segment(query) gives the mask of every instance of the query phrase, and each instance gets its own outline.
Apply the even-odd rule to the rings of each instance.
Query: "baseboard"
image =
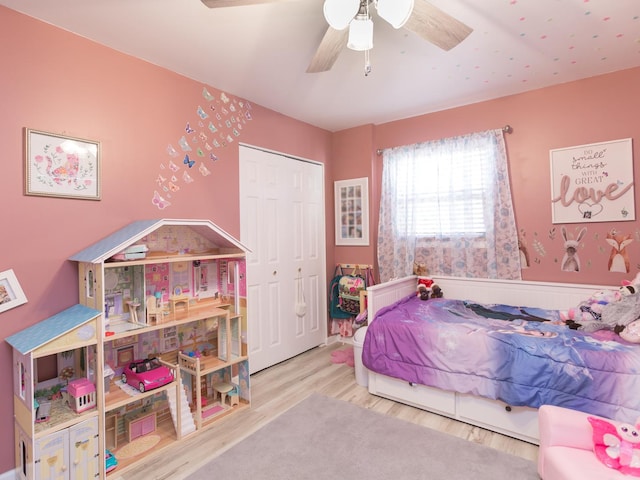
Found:
[[[16,469],[15,469],[7,471],[1,474],[0,475],[0,480],[14,480],[18,477],[18,473]]]
[[[327,345],[332,345],[339,342],[339,343],[349,345],[353,344],[353,340],[352,337],[344,337],[338,334],[335,334],[327,338]]]

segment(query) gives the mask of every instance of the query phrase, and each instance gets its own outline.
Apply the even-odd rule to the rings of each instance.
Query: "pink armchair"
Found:
[[[582,412],[549,405],[542,405],[539,410],[538,414],[540,441],[538,460],[538,473],[543,480],[614,480],[635,478],[623,474],[602,464],[596,457],[593,451],[592,428],[587,419],[589,415]]]

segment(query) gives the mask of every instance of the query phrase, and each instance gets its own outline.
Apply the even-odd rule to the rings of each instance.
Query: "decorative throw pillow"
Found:
[[[610,421],[592,417],[587,417],[593,429],[593,442],[594,452],[597,458],[605,465],[610,468],[618,470],[623,474],[640,477],[640,417],[635,426],[628,424]]]

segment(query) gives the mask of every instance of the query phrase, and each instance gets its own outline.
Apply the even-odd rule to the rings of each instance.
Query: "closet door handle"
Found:
[[[272,274],[273,276],[277,275],[277,270],[274,270]]]

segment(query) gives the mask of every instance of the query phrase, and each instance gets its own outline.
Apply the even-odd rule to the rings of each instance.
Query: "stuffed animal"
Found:
[[[637,293],[640,289],[640,271],[633,280],[624,280],[621,282],[622,284],[621,290],[626,288],[628,290],[632,292],[630,293]]]
[[[640,320],[635,320],[629,324],[624,328],[621,331],[617,332],[620,337],[627,341],[631,343],[640,343]]]
[[[575,308],[561,314],[561,317],[569,328],[587,332],[592,332],[600,330],[611,330],[627,341],[633,343],[640,343],[640,272],[632,281],[625,280],[618,291],[603,291],[595,292],[590,299]]]
[[[443,293],[440,287],[436,284],[435,284],[433,285],[432,286],[432,292],[430,298],[441,298],[443,297]]]
[[[597,458],[605,465],[610,468],[618,470],[625,475],[640,476],[640,418],[636,421],[636,425],[626,424],[589,416],[587,418],[592,427],[593,433],[592,439],[593,443],[593,448]]]
[[[633,343],[640,343],[640,293],[624,296],[620,301],[609,304],[603,308],[601,319],[602,329],[612,330],[622,338]]]
[[[432,287],[434,283],[432,279],[425,277],[418,277],[417,290],[417,296],[419,296],[421,300],[427,300],[430,298]]]
[[[612,331],[628,342],[635,343],[640,343],[640,292],[622,297],[619,301],[612,302],[603,306],[600,313],[591,319],[583,319],[579,321],[568,319],[564,321],[571,329],[575,329],[586,332],[594,332],[600,330],[607,330]],[[590,307],[592,312],[594,307]]]
[[[424,263],[420,263],[414,262],[413,267],[413,274],[419,277],[423,277],[428,275],[428,270],[425,264]]]
[[[602,324],[601,316],[605,306],[609,304],[618,302],[623,296],[620,291],[612,290],[601,290],[593,293],[590,298],[565,312],[560,313],[561,318],[569,328],[589,332],[600,330],[605,328]]]
[[[631,284],[627,284],[620,287],[620,292],[622,296],[625,296],[640,292],[640,290],[636,286]]]

